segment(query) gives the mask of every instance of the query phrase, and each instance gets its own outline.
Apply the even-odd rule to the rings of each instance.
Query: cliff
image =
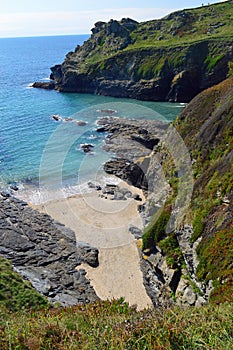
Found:
[[[191,305],[201,305],[210,300],[216,303],[232,300],[232,253],[233,249],[232,242],[233,180],[233,142],[233,78],[229,78],[221,83],[204,91],[196,96],[171,125],[156,121],[130,121],[111,118],[103,121],[100,131],[109,132],[105,148],[116,154],[117,158],[105,164],[105,171],[112,173],[143,189],[147,198],[146,203],[140,204],[138,208],[142,215],[145,227],[142,239],[142,254],[141,264],[144,274],[144,282],[148,292],[156,306],[176,303]],[[136,232],[134,227],[130,232]]]
[[[186,189],[182,183],[184,176],[169,152],[164,142],[155,150],[160,153],[163,170],[172,190],[167,198],[159,218],[153,217],[150,224],[146,227],[143,239],[144,249],[151,249],[152,256],[158,247],[166,257],[168,265],[180,269],[180,282],[176,284],[175,296],[184,300],[185,293],[184,286],[190,283],[192,290],[197,292],[200,296],[217,303],[232,300],[232,253],[233,249],[232,242],[233,178],[233,151],[233,78],[229,78],[220,84],[206,90],[195,97],[174,122],[172,127],[175,127],[184,142],[192,164],[192,171],[193,189],[189,204],[186,208],[181,221],[174,225],[172,230],[167,230],[169,217],[173,212],[182,210],[182,206],[176,205],[176,199],[182,191],[184,197]],[[156,264],[152,263],[152,269],[156,275]],[[183,262],[185,263],[188,274],[183,271]]]
[[[233,1],[228,1],[219,4],[175,12],[162,19],[139,23],[128,18],[119,21],[112,20],[108,23],[102,22],[97,22],[92,30],[92,36],[81,46],[77,46],[74,52],[69,52],[66,56],[64,62],[51,68],[51,83],[34,83],[34,87],[41,87],[66,92],[92,93],[111,96],[132,98],[155,101],[173,101],[188,102],[199,92],[225,79],[229,69],[229,64],[233,61],[232,30]]]

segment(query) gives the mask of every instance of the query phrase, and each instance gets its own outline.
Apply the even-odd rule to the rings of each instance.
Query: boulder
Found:
[[[81,149],[82,149],[84,153],[88,153],[92,151],[94,147],[92,144],[83,144],[81,145]]]
[[[53,90],[55,87],[55,83],[53,82],[34,82],[32,85],[32,87],[36,88],[40,88],[48,90]]]

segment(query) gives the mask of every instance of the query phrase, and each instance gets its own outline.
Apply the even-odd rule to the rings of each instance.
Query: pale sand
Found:
[[[81,241],[86,242],[99,249],[99,266],[96,268],[92,268],[86,264],[83,265],[91,282],[98,296],[103,300],[109,299],[110,300],[122,297],[131,305],[137,305],[138,310],[152,306],[151,300],[146,293],[143,283],[143,278],[139,263],[139,255],[134,237],[129,231],[130,224],[134,225],[138,227],[142,227],[142,222],[137,210],[138,202],[133,199],[129,199],[126,201],[113,201],[109,199],[100,198],[98,192],[94,190],[90,193],[51,201],[38,206],[33,205],[33,208],[45,212],[50,215],[56,220],[64,224],[75,232],[77,241]],[[142,197],[142,192],[132,187],[129,189],[134,193],[139,193]],[[127,184],[122,182],[121,187],[129,187]]]

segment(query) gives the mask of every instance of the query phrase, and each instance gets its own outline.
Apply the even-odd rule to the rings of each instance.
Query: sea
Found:
[[[50,69],[53,65],[62,63],[67,53],[75,50],[76,46],[82,44],[90,35],[70,35],[65,36],[28,37],[22,38],[0,38],[0,186],[1,190],[8,191],[33,204],[39,204],[55,198],[84,192],[89,190],[88,182],[115,182],[114,178],[108,177],[103,171],[103,164],[113,156],[102,149],[106,135],[96,132],[98,119],[105,116],[115,116],[121,118],[156,119],[170,122],[175,118],[184,106],[184,104],[150,102],[146,102],[129,99],[124,99],[86,94],[70,93],[62,93],[32,88],[32,83],[36,81],[49,81]],[[92,145],[91,152],[83,153],[82,144]],[[54,114],[58,120],[53,119]]]

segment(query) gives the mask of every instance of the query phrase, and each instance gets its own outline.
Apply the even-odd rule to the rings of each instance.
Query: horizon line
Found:
[[[80,34],[53,34],[37,35],[27,35],[23,36],[25,35],[15,36],[0,36],[0,39],[11,39],[28,38],[32,38],[47,37],[70,36],[81,36],[85,35],[89,36],[92,34],[90,33],[80,33],[82,34],[78,33]]]

